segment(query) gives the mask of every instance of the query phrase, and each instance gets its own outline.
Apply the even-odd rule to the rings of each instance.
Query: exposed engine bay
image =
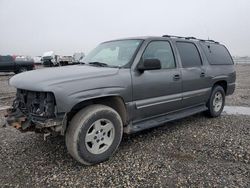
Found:
[[[57,117],[56,112],[56,106],[55,99],[53,93],[49,92],[40,92],[17,89],[16,97],[13,103],[12,108],[8,109],[6,114],[7,120],[8,125],[12,126],[19,130],[23,132],[29,131],[33,131],[41,133],[57,132],[61,130],[63,117]]]
[[[47,92],[39,92],[29,91],[25,90],[17,89],[16,99],[14,100],[13,105],[14,108],[18,108],[26,115],[30,115],[39,117],[50,118],[55,116],[54,112],[55,110],[55,102],[54,98],[53,93]]]

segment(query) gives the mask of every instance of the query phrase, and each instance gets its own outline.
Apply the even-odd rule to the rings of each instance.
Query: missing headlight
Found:
[[[55,99],[53,93],[49,92],[40,92],[24,90],[18,89],[17,92],[16,98],[13,104],[14,109],[15,108],[19,108],[22,112],[28,116],[30,115],[43,117],[48,118],[56,117],[55,116]]]

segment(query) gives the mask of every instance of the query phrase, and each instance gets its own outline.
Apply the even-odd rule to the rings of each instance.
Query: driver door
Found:
[[[176,64],[172,48],[170,42],[163,40],[165,41],[151,41],[147,46],[142,56],[140,63],[145,59],[156,59],[160,60],[161,64],[161,69],[157,70],[147,70],[143,72],[136,70],[132,73],[133,96],[133,100],[135,103],[135,108],[133,117],[132,117],[134,121],[138,121],[152,117],[162,115],[178,109],[181,107],[181,102],[182,98],[181,93],[182,86],[181,85],[181,80],[180,71]]]

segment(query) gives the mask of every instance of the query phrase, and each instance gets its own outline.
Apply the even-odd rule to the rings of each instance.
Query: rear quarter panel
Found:
[[[229,95],[233,93],[235,88],[236,76],[235,65],[209,65],[207,69],[208,74],[211,76],[211,86],[213,86],[216,82],[221,81],[226,81],[227,83],[227,93],[225,94]]]
[[[226,81],[227,83],[227,93],[225,94],[229,95],[233,93],[235,89],[236,76],[235,65],[233,64],[217,64],[217,65],[209,63],[204,51],[199,43],[198,43],[204,66],[206,70],[206,75],[208,76],[209,80],[208,86],[212,88],[216,82],[221,81]],[[232,58],[228,50],[229,49],[226,49],[228,52],[231,58],[232,60]],[[225,45],[224,47],[226,48]]]

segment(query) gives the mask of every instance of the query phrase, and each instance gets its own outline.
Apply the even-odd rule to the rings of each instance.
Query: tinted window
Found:
[[[175,68],[175,63],[173,54],[172,49],[169,43],[170,42],[164,41],[152,41],[147,47],[142,57],[144,59],[158,59],[160,60],[162,69],[166,69]]]
[[[177,46],[181,59],[182,65],[184,68],[187,67],[194,67],[201,66],[201,59],[198,51],[196,47],[193,43],[183,42],[177,42]]]
[[[3,62],[12,62],[13,61],[13,57],[11,56],[0,56],[0,61]]]
[[[223,45],[217,44],[211,44],[203,42],[201,42],[202,49],[203,49],[208,60],[210,64],[233,64],[233,62],[230,55],[228,51]]]

